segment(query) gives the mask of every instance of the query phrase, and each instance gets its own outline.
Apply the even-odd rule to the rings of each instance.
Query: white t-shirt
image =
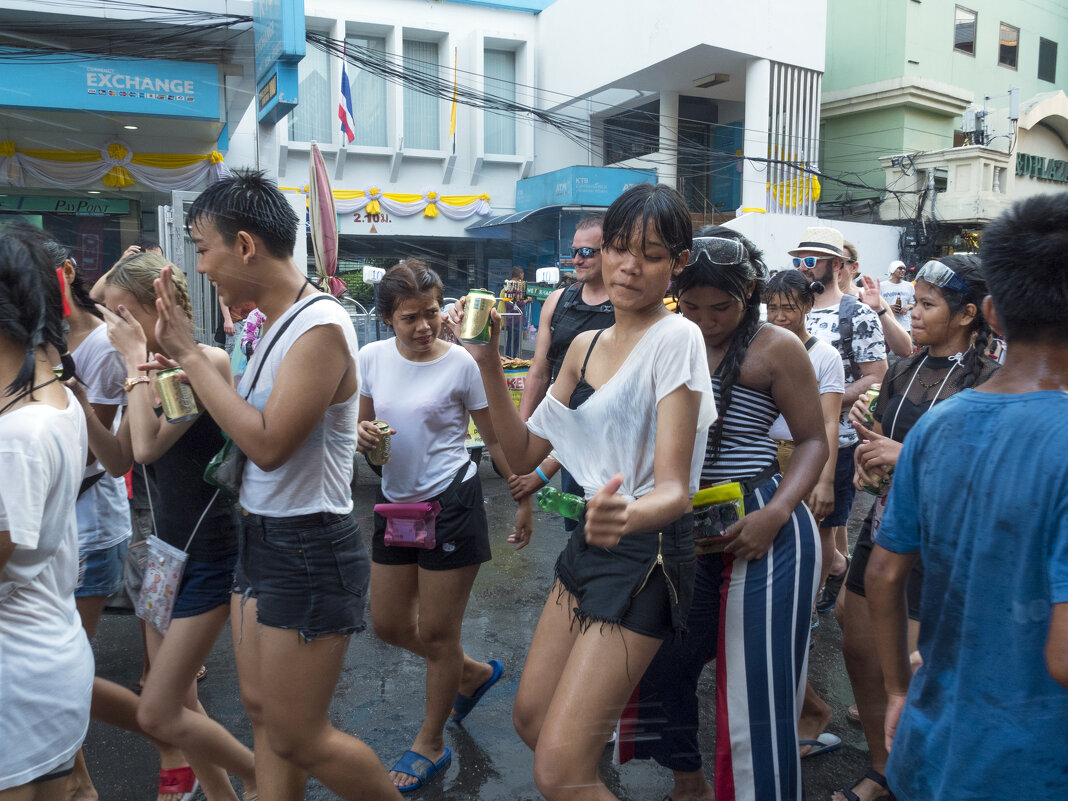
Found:
[[[819,394],[834,393],[842,393],[844,389],[844,370],[841,359],[836,349],[818,339],[807,352],[817,377]],[[769,430],[769,436],[774,439],[793,440],[792,435],[781,413]]]
[[[478,368],[473,358],[460,346],[452,344],[443,356],[428,362],[414,362],[403,357],[398,351],[395,338],[369,344],[360,351],[361,394],[373,398],[376,417],[387,422],[397,433],[390,438],[391,457],[382,470],[382,489],[386,498],[393,503],[417,502],[435,497],[446,489],[464,465],[470,465],[469,475],[476,471],[464,446],[470,411],[488,408],[487,398]]]
[[[43,404],[32,404],[0,416],[0,530],[8,530],[15,548],[0,577],[0,790],[18,786],[47,773],[71,758],[80,746],[87,732],[95,662],[72,597],[78,573],[78,535],[73,506],[87,456],[87,437],[84,413],[69,390],[65,411]]]
[[[690,494],[697,492],[705,453],[708,430],[717,417],[704,342],[698,326],[679,315],[669,314],[648,329],[613,376],[574,411],[553,397],[551,389],[526,423],[532,433],[550,442],[562,464],[584,489],[587,500],[613,476],[622,471],[624,479],[619,493],[629,500],[641,497],[654,489],[654,460],[658,402],[682,385],[702,394],[690,473]]]
[[[124,478],[107,475],[98,459],[84,468],[83,479],[103,473],[102,477],[77,499],[76,506],[80,550],[84,552],[100,550],[111,547],[127,539],[132,533],[128,499]],[[122,412],[127,400],[123,385],[127,373],[125,361],[108,340],[106,326],[102,324],[94,328],[71,354],[79,377],[84,385],[89,402],[120,407],[115,415],[111,431],[116,434],[120,425]]]
[[[879,318],[874,310],[857,300],[853,317],[853,350],[856,363],[861,364],[885,359],[886,351],[884,338]],[[839,305],[811,310],[806,317],[806,328],[813,335],[835,348],[839,353],[842,361],[846,387],[853,383],[849,362],[848,354],[843,353],[839,331]],[[848,410],[843,410],[839,422],[839,448],[849,447],[858,441],[857,434],[848,419]]]
[[[889,280],[880,284],[880,291],[882,296],[892,308],[899,297],[903,308],[915,302],[915,292],[913,284],[903,280],[895,284]],[[894,315],[897,322],[907,331],[911,331],[911,312],[904,312],[898,315],[895,311]]]
[[[239,504],[248,512],[270,517],[288,517],[321,512],[346,514],[352,510],[351,482],[356,444],[356,431],[359,392],[354,392],[350,398],[329,406],[322,419],[287,462],[275,470],[266,472],[249,460],[245,466]],[[261,361],[267,358],[249,402],[260,411],[265,407],[284,357],[296,341],[310,329],[323,325],[335,325],[341,328],[352,360],[358,371],[356,335],[349,317],[340,304],[332,300],[312,301],[316,295],[291,305],[268,330],[249,361],[239,386],[239,395],[246,397]],[[300,313],[269,352],[268,348],[287,319]]]

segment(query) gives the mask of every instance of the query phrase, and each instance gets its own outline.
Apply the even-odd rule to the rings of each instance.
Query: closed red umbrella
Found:
[[[336,210],[331,187],[324,160],[316,143],[312,142],[311,146],[309,168],[309,214],[313,251],[316,264],[316,270],[322,281],[322,286],[335,296],[340,297],[347,286],[336,276],[338,265],[338,227]]]

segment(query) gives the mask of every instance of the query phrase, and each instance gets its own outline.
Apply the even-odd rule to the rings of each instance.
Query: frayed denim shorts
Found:
[[[359,528],[351,514],[315,513],[285,518],[267,517],[253,514],[241,515],[238,563],[235,570],[233,592],[257,600],[257,620],[261,625],[298,631],[302,639],[308,641],[330,634],[346,635],[363,630],[365,601],[370,572],[370,560]]]

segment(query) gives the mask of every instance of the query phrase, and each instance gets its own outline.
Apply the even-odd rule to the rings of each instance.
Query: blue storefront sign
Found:
[[[257,115],[260,122],[272,124],[282,119],[297,105],[299,84],[296,66],[306,53],[303,0],[254,0],[254,29],[257,84]]]
[[[608,206],[629,187],[644,182],[656,183],[656,170],[640,170],[585,166],[573,166],[518,181],[516,185],[516,212],[550,206]]]
[[[61,56],[47,55],[5,60],[0,68],[0,106],[99,112],[212,120],[220,120],[219,81],[218,67],[214,64],[143,59],[104,59],[65,53]]]

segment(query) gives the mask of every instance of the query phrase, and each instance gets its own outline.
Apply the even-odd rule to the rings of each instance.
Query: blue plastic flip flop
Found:
[[[452,754],[447,746],[443,756],[437,763],[409,749],[389,770],[418,778],[418,782],[408,785],[395,788],[402,793],[412,792],[422,787],[436,775],[445,771],[450,766]]]
[[[458,693],[453,706],[456,714],[451,718],[452,722],[459,723],[472,711],[486,693],[500,678],[503,672],[503,663],[497,659],[491,659],[488,664],[494,669],[490,678],[478,688],[472,696],[468,697]]]
[[[806,758],[837,750],[841,745],[841,739],[837,736],[828,732],[824,732],[815,740],[799,740],[799,747],[810,746],[809,753],[803,754],[801,758]]]

